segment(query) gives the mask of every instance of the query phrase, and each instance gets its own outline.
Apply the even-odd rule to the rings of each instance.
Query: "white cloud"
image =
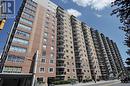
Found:
[[[111,2],[115,1],[113,0],[74,0],[72,1],[80,6],[85,7],[89,6],[94,9],[97,10],[101,10],[105,8],[106,7],[110,6],[111,4]]]
[[[75,15],[73,16],[78,17],[82,15],[81,12],[78,11],[74,9],[68,9],[67,12],[71,15]]]
[[[101,16],[103,15],[98,14],[94,14],[99,18],[103,17]]]

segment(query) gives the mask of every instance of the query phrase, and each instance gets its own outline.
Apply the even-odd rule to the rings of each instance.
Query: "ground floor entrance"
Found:
[[[7,74],[3,75],[5,74],[0,74],[0,86],[31,86],[32,76],[30,75],[17,75],[13,74],[15,75],[9,75]]]

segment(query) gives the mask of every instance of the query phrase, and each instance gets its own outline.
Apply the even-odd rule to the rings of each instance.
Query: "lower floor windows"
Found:
[[[52,63],[53,65],[54,61],[53,58],[52,60],[51,58],[50,63]]]
[[[19,38],[15,38],[17,37],[13,38],[13,42],[15,43],[19,43],[24,45],[28,45],[29,43],[29,41]]]
[[[42,64],[43,63],[46,63],[46,59],[41,59]]]
[[[15,67],[5,66],[3,69],[3,73],[21,73],[22,69],[22,67]]]
[[[18,62],[24,62],[24,59],[26,58],[22,57],[21,57],[13,55],[8,55],[7,60],[7,61]]]
[[[48,72],[51,73],[55,72],[54,71],[54,68],[50,67],[49,69],[48,67]]]
[[[11,46],[10,49],[10,51],[21,52],[19,53],[24,53],[28,50],[26,48],[22,48],[17,46]]]
[[[41,69],[38,71],[43,72],[45,71],[45,68],[41,67],[43,68],[39,68]]]

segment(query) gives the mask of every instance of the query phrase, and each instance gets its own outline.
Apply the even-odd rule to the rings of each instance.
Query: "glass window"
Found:
[[[52,30],[53,33],[55,33],[55,30]]]
[[[52,35],[52,39],[54,39],[54,35]]]
[[[44,34],[44,37],[48,37],[48,33],[46,31]]]
[[[27,7],[35,10],[36,8],[37,7],[31,4],[32,3],[27,3],[26,5]]]
[[[50,67],[49,69],[48,67],[48,72],[53,73],[54,72],[54,68]]]
[[[13,38],[13,42],[22,44],[27,45],[30,43],[26,40],[18,38]]]
[[[47,46],[45,44],[44,46],[43,44],[43,48],[45,51]]]
[[[54,47],[51,47],[52,52],[54,49]]]
[[[30,35],[28,33],[18,30],[16,30],[15,34],[21,35],[25,37],[29,38]]]
[[[54,63],[54,59],[53,61],[51,58],[50,63]]]
[[[28,24],[32,25],[33,24],[32,21],[27,20],[27,19],[21,17],[20,20],[21,21]]]
[[[33,18],[32,19],[35,17],[25,12],[23,12],[23,15],[29,18]]]
[[[51,16],[47,13],[46,16],[49,17]]]
[[[26,7],[25,6],[24,11],[25,11],[31,14],[34,14],[35,12],[35,11],[30,9]]]
[[[42,53],[43,58],[47,57],[46,56],[46,51],[44,49]]]
[[[42,67],[41,69],[40,67],[40,72],[44,72],[45,70],[46,69]]]
[[[22,69],[21,67],[10,67],[6,66],[5,68],[4,66],[3,73],[21,73]]]
[[[54,59],[54,55],[55,54],[51,53],[50,58]]]
[[[48,27],[49,23],[50,22],[45,22],[45,27],[47,25]]]
[[[19,27],[20,27],[24,29],[29,30],[29,31],[33,29],[30,27],[19,23],[18,26]]]
[[[47,40],[47,39],[45,38],[43,39],[46,44]]]
[[[26,58],[17,56],[12,55],[8,55],[7,60],[7,61],[18,62],[24,62],[24,59]]]
[[[24,53],[28,50],[26,48],[22,48],[17,46],[11,46],[10,49],[10,51],[21,52],[19,53]]]
[[[46,63],[46,59],[41,59],[42,64],[43,63]]]

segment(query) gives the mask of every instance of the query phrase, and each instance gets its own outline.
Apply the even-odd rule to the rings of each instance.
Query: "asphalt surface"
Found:
[[[115,82],[112,82],[100,83],[95,84],[91,85],[82,85],[85,86],[130,86],[130,83],[122,83],[119,81]]]

